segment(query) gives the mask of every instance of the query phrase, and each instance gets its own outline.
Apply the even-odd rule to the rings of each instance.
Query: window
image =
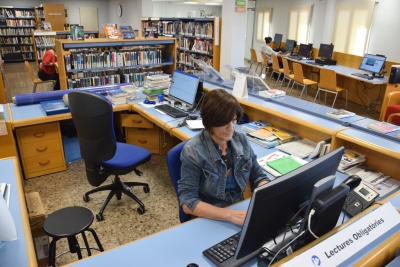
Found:
[[[257,19],[256,24],[257,22],[256,40],[260,42],[264,42],[264,38],[268,36],[269,36],[270,27],[272,12],[272,8],[258,8],[257,11]]]
[[[357,55],[364,55],[368,40],[373,11],[374,10],[375,2],[352,2],[354,3],[346,2],[339,2],[336,6],[334,25],[332,36],[332,41],[335,46],[335,51]]]
[[[308,36],[310,25],[310,21],[312,10],[313,5],[305,5],[301,6],[290,6],[289,11],[288,34],[286,38],[296,40],[298,44],[302,43],[307,45],[308,41]]]

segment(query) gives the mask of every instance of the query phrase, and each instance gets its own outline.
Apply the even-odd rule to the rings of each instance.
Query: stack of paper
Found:
[[[305,138],[302,140],[298,140],[287,143],[285,143],[276,147],[278,149],[290,154],[301,158],[305,158],[309,156],[315,149],[316,145],[318,144],[314,142]]]
[[[169,74],[159,74],[155,75],[152,75],[147,77],[145,82],[144,83],[144,87],[142,92],[146,95],[154,95],[163,94],[164,90],[165,90],[169,88],[171,83],[171,79]]]
[[[395,125],[385,122],[378,122],[376,123],[375,123],[368,125],[368,128],[382,133],[387,133],[395,131],[400,130],[400,126]]]
[[[347,149],[345,149],[345,150],[338,168],[338,171],[343,172],[345,172],[359,165],[361,165],[361,163],[365,161],[365,155],[362,154],[353,150]]]
[[[112,104],[115,105],[125,104],[126,102],[127,96],[128,98],[128,93],[127,93],[120,89],[114,89],[116,90],[111,90],[107,91],[107,97]]]
[[[257,160],[261,167],[266,171],[275,177],[279,177],[307,163],[308,162],[297,157],[289,155],[280,151],[276,151],[263,157],[258,159]]]

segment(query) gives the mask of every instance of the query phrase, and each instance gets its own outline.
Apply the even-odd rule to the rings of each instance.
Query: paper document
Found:
[[[189,129],[194,130],[203,129],[204,127],[203,122],[202,124],[202,120],[186,120],[186,125]]]

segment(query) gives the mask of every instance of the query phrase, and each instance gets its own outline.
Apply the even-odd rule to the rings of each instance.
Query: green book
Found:
[[[272,161],[268,161],[267,164],[270,167],[277,171],[283,175],[292,171],[302,166],[302,164],[301,164],[295,160],[290,156],[289,157],[285,157],[277,159]]]

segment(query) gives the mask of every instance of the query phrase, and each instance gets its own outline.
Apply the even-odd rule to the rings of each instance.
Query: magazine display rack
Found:
[[[176,42],[175,38],[161,37],[157,39],[138,38],[131,40],[98,38],[100,39],[86,39],[82,41],[64,40],[56,40],[56,49],[58,60],[58,70],[61,89],[77,88],[121,83],[123,79],[134,79],[139,78],[142,82],[146,74],[150,72],[159,73],[172,73],[175,68]],[[133,80],[129,82],[135,82],[138,80]]]

